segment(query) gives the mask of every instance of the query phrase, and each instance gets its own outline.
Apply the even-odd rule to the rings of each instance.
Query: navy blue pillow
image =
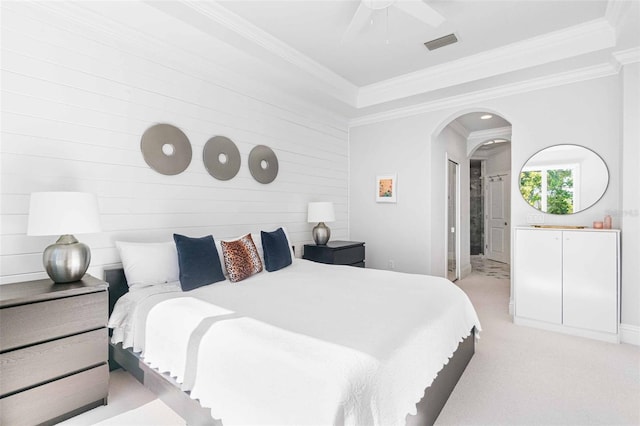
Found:
[[[265,265],[265,269],[270,272],[279,270],[289,265],[292,263],[291,254],[286,236],[282,228],[278,228],[276,231],[270,232],[261,231],[261,236]]]
[[[209,284],[225,280],[218,254],[213,237],[210,235],[199,238],[192,238],[177,234],[173,235],[175,241],[178,255],[179,267],[179,278],[182,290],[187,291]]]

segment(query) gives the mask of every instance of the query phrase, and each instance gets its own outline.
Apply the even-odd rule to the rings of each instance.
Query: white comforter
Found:
[[[474,326],[480,331],[478,317],[468,298],[457,286],[442,278],[377,270],[325,265],[296,259],[291,266],[273,273],[264,272],[239,283],[221,282],[183,293],[177,283],[151,287],[129,293],[119,300],[108,324],[114,329],[113,340],[142,353],[145,361],[162,372],[169,372],[187,390],[227,426],[253,424],[301,425],[306,424],[403,425],[407,414],[415,414],[415,405],[462,340]]]

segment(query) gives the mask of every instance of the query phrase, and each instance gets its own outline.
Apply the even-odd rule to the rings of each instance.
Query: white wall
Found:
[[[276,93],[261,82],[232,71],[231,64],[246,63],[249,71],[260,74],[260,63],[142,3],[128,3],[130,19],[144,15],[145,27],[109,27],[107,17],[85,12],[82,21],[67,13],[83,7],[79,4],[2,2],[2,114],[0,210],[0,282],[4,283],[44,277],[40,253],[58,237],[26,237],[27,216],[30,192],[63,190],[92,192],[98,195],[103,233],[77,236],[92,248],[92,263],[89,272],[101,277],[103,266],[119,262],[113,240],[168,241],[174,232],[195,236],[233,237],[242,233],[286,225],[295,243],[309,241],[312,224],[306,224],[306,202],[322,200],[335,201],[337,220],[331,224],[333,239],[348,237],[348,154],[346,121],[333,118],[282,93]],[[146,165],[140,151],[140,137],[148,127],[161,121],[181,127],[192,143],[193,159],[185,172],[175,176],[160,175]],[[227,182],[215,180],[206,171],[201,160],[204,143],[215,134],[230,137],[241,151],[242,163],[238,176]],[[272,147],[279,159],[279,177],[269,185],[258,184],[250,175],[246,162],[251,149],[260,143]],[[199,52],[218,52],[214,63]],[[111,8],[125,7],[113,2]]]
[[[518,190],[517,181],[517,174],[530,156],[544,147],[559,144],[577,144],[587,147],[601,156],[611,173],[608,189],[600,201],[590,209],[571,215],[564,216],[544,214],[545,223],[559,225],[591,225],[594,220],[602,220],[608,210],[620,205],[619,189],[620,185],[620,120],[619,83],[617,75],[524,94],[519,98],[505,99],[513,117],[512,162],[512,193]],[[512,220],[515,224],[526,224],[526,214],[538,212],[526,203],[521,196],[514,196],[512,203]]]
[[[390,270],[388,261],[393,259],[396,270],[415,273],[426,273],[431,270],[430,243],[431,237],[429,223],[436,208],[444,210],[443,199],[435,208],[430,201],[430,155],[428,147],[428,123],[415,122],[411,118],[354,128],[350,132],[350,235],[352,240],[365,241],[367,249],[367,267]],[[376,175],[398,173],[397,200],[395,204],[379,203],[375,201]]]
[[[485,171],[487,175],[491,175],[500,174],[506,172],[510,172],[511,162],[511,143],[503,143],[489,152],[492,154],[487,157],[485,165],[486,169]]]
[[[640,64],[636,63],[623,67],[621,93],[622,93],[623,119],[622,135],[623,147],[621,152],[622,160],[621,210],[609,212],[613,215],[614,227],[620,226],[622,233],[622,293],[623,297],[621,311],[622,323],[640,327],[640,200],[640,122],[638,118],[640,114]]]
[[[522,199],[518,192],[517,177],[519,170],[529,157],[544,147],[559,144],[579,144],[590,148],[601,156],[611,172],[609,188],[602,198],[594,207],[570,216],[543,215],[547,224],[577,225],[589,225],[595,220],[601,220],[610,211],[621,207],[621,148],[622,108],[620,79],[616,75],[489,100],[481,104],[469,104],[462,107],[439,110],[352,128],[350,132],[350,161],[351,175],[350,186],[351,232],[367,242],[368,257],[379,260],[374,266],[384,267],[384,259],[394,255],[407,257],[401,269],[412,272],[438,273],[438,267],[427,259],[439,257],[432,241],[443,231],[432,227],[432,212],[443,208],[437,204],[436,185],[426,168],[432,168],[436,174],[441,150],[435,139],[451,120],[470,111],[494,111],[512,124],[511,163],[511,214],[513,226],[526,223],[527,214],[537,212]],[[400,181],[401,201],[392,220],[381,227],[384,206],[379,206],[359,194],[372,192],[372,184],[364,176],[375,174],[377,170],[391,170],[407,177]],[[626,301],[627,296],[637,296],[640,282],[637,278],[623,282],[623,301],[630,311],[625,318],[634,318],[638,311],[637,297],[631,302]],[[628,162],[628,166],[637,170],[637,164]],[[386,238],[371,237],[382,232]],[[635,238],[623,231],[623,238]],[[635,309],[630,307],[630,303],[636,303]],[[415,181],[407,182],[409,177]]]

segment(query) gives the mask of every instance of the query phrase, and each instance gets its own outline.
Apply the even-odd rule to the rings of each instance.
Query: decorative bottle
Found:
[[[604,229],[611,229],[612,227],[612,219],[610,215],[606,215],[604,219]]]

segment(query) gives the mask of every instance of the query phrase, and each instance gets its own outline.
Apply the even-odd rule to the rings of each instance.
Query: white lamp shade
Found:
[[[36,236],[93,233],[101,231],[100,220],[97,200],[94,194],[78,192],[37,192],[31,194],[28,223],[27,235]]]
[[[308,223],[331,222],[335,220],[334,206],[332,202],[310,202],[308,205]]]

